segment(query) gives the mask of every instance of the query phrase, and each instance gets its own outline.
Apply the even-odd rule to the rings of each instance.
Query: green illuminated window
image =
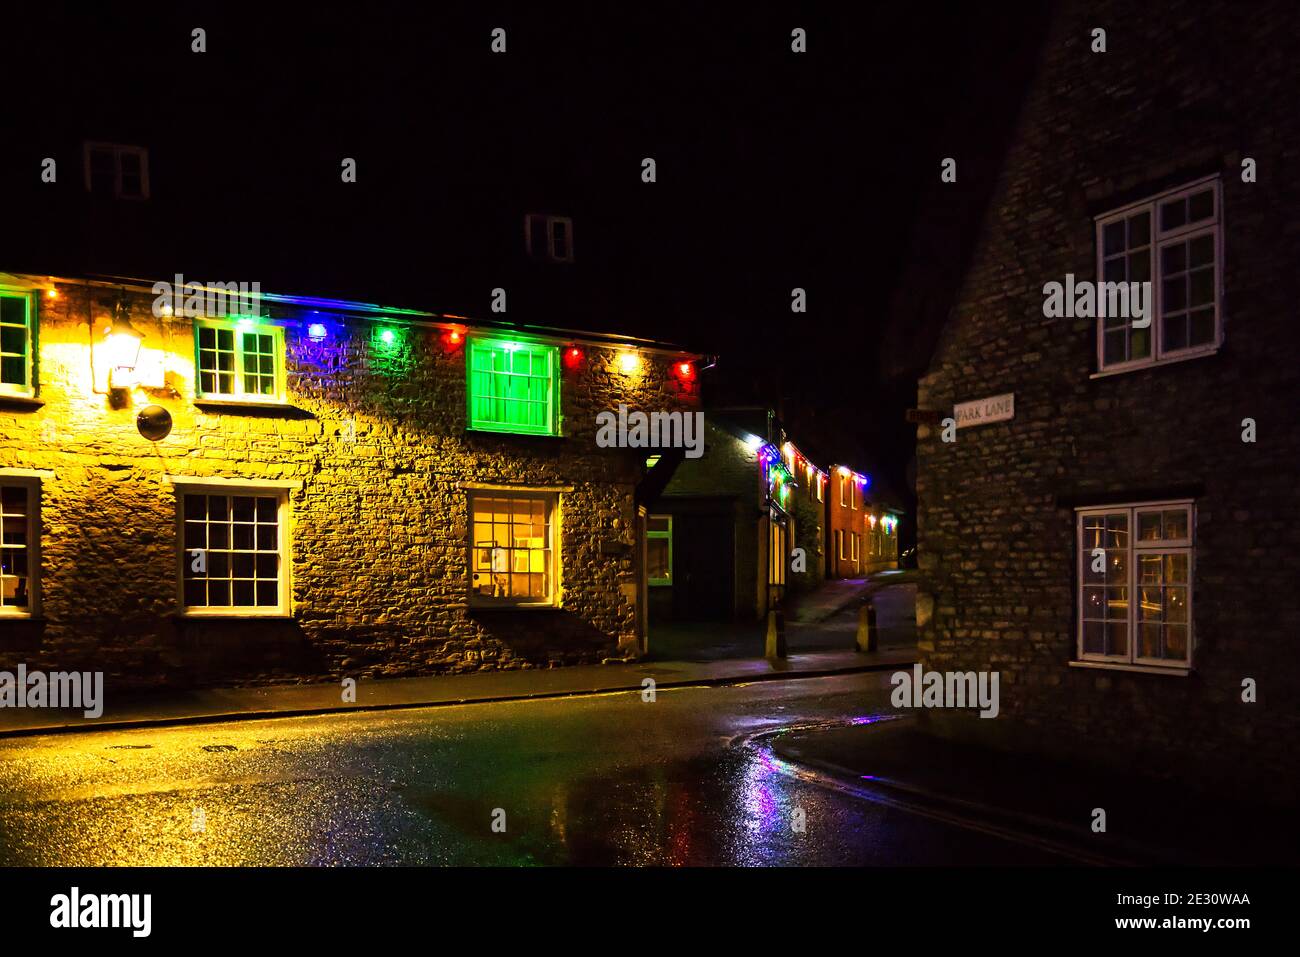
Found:
[[[475,339],[470,342],[468,391],[470,427],[474,429],[531,434],[556,435],[558,431],[559,378],[557,372],[558,348],[551,346],[502,340]]]
[[[672,516],[647,516],[647,581],[650,586],[666,586],[672,584]]]
[[[229,398],[253,401],[277,401],[283,399],[284,365],[283,330],[277,327],[262,325],[246,319],[234,321],[225,320],[196,322],[196,351],[197,392],[200,398]]]
[[[0,290],[0,394],[17,395],[31,395],[34,391],[32,378],[32,297],[24,292]]]

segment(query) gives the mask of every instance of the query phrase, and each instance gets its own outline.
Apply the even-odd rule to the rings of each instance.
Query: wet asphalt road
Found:
[[[888,710],[886,673],[757,683],[741,687],[664,689],[648,704],[639,693],[13,739],[0,742],[0,865],[835,865],[1057,863],[1048,853],[841,793],[792,771],[750,735],[803,723],[846,720]],[[495,809],[504,811],[505,833],[493,832]],[[803,834],[792,826],[800,809],[805,822]]]

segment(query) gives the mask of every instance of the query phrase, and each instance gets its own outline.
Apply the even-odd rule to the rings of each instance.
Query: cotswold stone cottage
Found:
[[[925,715],[945,732],[1153,772],[1275,801],[1296,794],[1300,772],[1295,744],[1300,737],[1297,579],[1300,530],[1295,474],[1300,455],[1296,310],[1300,255],[1300,123],[1294,107],[1300,64],[1278,38],[1300,36],[1300,14],[1293,3],[1250,8],[1211,3],[1146,5],[1075,4],[1061,11],[1049,34],[964,284],[918,394],[921,408],[960,422],[952,442],[939,424],[918,429],[920,643],[927,669],[1001,672],[1001,717],[992,721],[944,712]],[[1047,318],[1044,286],[1079,281],[1149,282],[1155,298],[1151,318]],[[1106,29],[1106,53],[1092,52],[1094,28]],[[966,402],[990,413],[963,421]]]
[[[596,446],[595,415],[623,404],[652,412],[696,406],[695,356],[649,343],[534,329],[524,331],[357,303],[265,295],[251,316],[232,308],[191,318],[183,300],[160,302],[152,286],[0,274],[0,494],[3,505],[3,563],[0,569],[0,654],[5,666],[104,669],[122,685],[338,675],[377,676],[555,665],[637,653],[645,634],[644,516],[636,492],[646,473],[645,452]]]

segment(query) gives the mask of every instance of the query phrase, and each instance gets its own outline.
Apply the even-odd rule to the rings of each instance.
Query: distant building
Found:
[[[706,412],[705,455],[680,462],[660,497],[649,506],[649,525],[667,536],[668,574],[650,581],[650,620],[721,620],[756,621],[781,604],[789,583],[790,552],[795,538],[793,498],[798,494],[793,476],[783,462],[779,449],[782,437],[778,423],[768,408]]]

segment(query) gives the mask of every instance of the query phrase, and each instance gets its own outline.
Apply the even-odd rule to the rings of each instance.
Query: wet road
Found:
[[[811,722],[838,721],[888,711],[886,674],[876,673],[716,688],[668,689],[646,703],[639,693],[16,739],[0,742],[0,865],[299,865],[444,864],[811,865],[1054,863],[1045,852],[891,808],[824,786],[775,759],[763,744],[763,732]]]

